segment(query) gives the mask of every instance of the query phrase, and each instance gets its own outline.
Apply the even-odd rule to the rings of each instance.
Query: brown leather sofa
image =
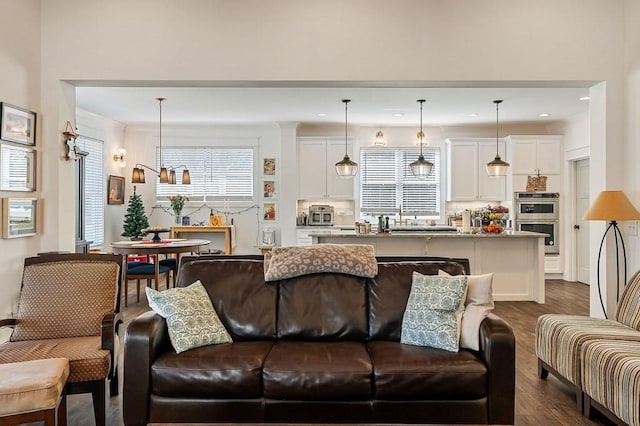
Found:
[[[513,332],[506,322],[492,314],[481,324],[479,352],[462,349],[457,353],[399,343],[402,318],[410,290],[413,270],[426,274],[437,274],[439,268],[451,274],[469,273],[469,260],[422,257],[378,257],[378,275],[372,279],[332,273],[306,275],[265,284],[262,256],[210,256],[182,258],[177,286],[186,286],[199,279],[203,283],[219,316],[233,339],[233,343],[207,346],[176,354],[169,341],[165,320],[151,311],[133,320],[125,335],[123,411],[126,426],[145,425],[150,422],[397,423],[473,423],[514,424],[515,344]]]

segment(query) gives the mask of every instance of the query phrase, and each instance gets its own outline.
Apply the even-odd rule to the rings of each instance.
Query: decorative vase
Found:
[[[175,212],[174,216],[175,220],[175,224],[179,226],[182,225],[182,218],[180,214],[180,212]]]

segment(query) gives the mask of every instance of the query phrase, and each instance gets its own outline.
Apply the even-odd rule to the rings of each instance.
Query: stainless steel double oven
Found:
[[[517,230],[535,232],[547,234],[545,238],[545,254],[559,254],[559,193],[527,192],[516,192],[514,195],[515,224]]]

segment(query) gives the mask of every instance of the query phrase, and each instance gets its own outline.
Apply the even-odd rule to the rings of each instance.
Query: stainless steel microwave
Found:
[[[329,205],[311,205],[309,208],[309,226],[332,226],[334,222],[334,207]]]
[[[515,218],[517,221],[528,220],[559,220],[559,193],[542,193],[520,192],[516,192],[514,197],[515,203]]]

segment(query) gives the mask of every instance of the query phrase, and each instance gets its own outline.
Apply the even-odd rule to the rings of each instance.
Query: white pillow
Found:
[[[465,303],[465,308],[462,319],[460,343],[460,347],[475,350],[479,350],[479,331],[480,325],[484,319],[495,307],[492,295],[492,283],[493,273],[479,275],[469,275],[467,282],[467,293]],[[439,270],[439,276],[449,276],[447,272]]]
[[[187,287],[170,289],[160,292],[146,287],[146,293],[150,307],[158,314],[166,319],[170,340],[177,353],[207,345],[233,342],[231,338],[215,311],[210,298],[202,283],[198,280]]]

